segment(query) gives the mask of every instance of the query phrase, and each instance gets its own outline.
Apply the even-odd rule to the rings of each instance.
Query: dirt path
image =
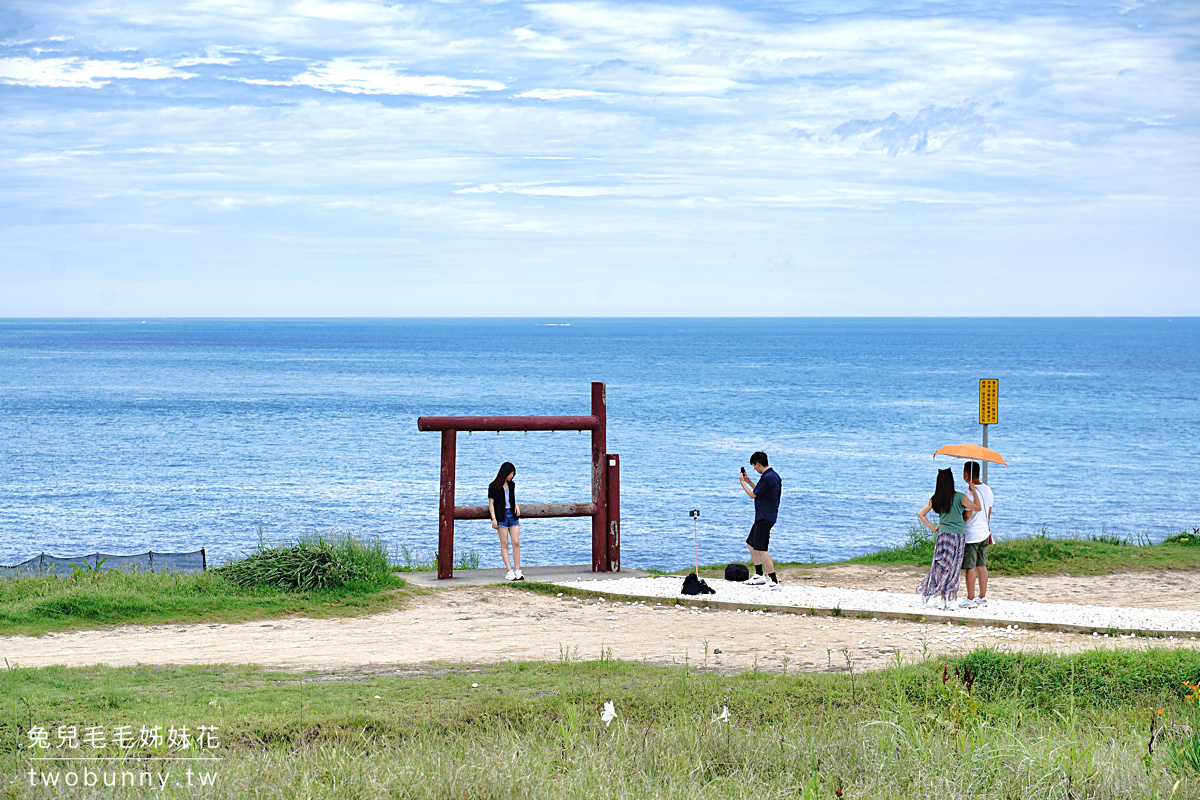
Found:
[[[223,625],[129,626],[110,630],[0,639],[0,656],[19,666],[250,663],[286,670],[336,670],[440,662],[486,664],[512,660],[595,659],[602,655],[661,664],[689,662],[732,672],[751,667],[810,671],[882,668],[898,658],[908,661],[930,654],[964,652],[979,646],[1069,652],[1095,647],[1198,646],[1198,641],[1098,636],[971,626],[929,625],[913,622],[687,609],[667,601],[630,604],[532,594],[501,585],[435,591],[416,598],[401,611],[347,619],[291,619]],[[1200,595],[1200,572],[1169,572],[1081,578],[998,579],[989,594],[1064,602],[1127,603],[1145,607],[1186,608]],[[913,581],[909,570],[856,566],[797,571],[788,580],[905,591]]]

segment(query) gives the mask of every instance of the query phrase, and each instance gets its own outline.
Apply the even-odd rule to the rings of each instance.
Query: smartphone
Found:
[[[746,476],[747,473],[744,467],[745,466],[741,467],[741,472],[742,476]]]

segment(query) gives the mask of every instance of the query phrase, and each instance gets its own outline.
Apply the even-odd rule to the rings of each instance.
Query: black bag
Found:
[[[735,562],[728,564],[725,570],[725,580],[739,582],[743,582],[749,580],[749,568],[744,564]]]
[[[699,578],[696,573],[691,573],[685,578],[681,594],[688,595],[715,594],[715,590],[708,586],[704,580]]]

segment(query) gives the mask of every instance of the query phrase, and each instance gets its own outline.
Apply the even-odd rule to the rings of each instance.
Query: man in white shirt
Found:
[[[963,603],[963,607],[982,606],[987,604],[986,598],[988,575],[986,564],[986,549],[991,540],[990,521],[993,505],[993,493],[987,485],[980,482],[980,464],[969,460],[964,465],[963,478],[967,485],[964,495],[981,505],[981,511],[972,512],[965,524],[965,547],[962,567],[966,572],[967,600]],[[974,595],[977,576],[979,584],[978,600]]]

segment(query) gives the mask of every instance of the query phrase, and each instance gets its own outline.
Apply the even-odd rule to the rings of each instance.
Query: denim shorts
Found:
[[[506,509],[504,520],[499,523],[499,527],[511,528],[519,525],[519,518],[514,518],[511,510]]]

